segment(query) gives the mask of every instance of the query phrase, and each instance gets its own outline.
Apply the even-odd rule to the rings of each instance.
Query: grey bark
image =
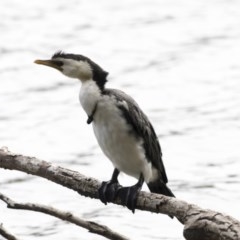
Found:
[[[86,229],[90,231],[89,232],[97,234],[109,239],[114,240],[127,240],[129,239],[113,231],[106,226],[90,221],[86,221],[76,216],[70,212],[62,211],[58,209],[48,206],[40,204],[26,203],[22,203],[16,202],[11,199],[5,195],[1,193],[0,194],[0,199],[6,203],[8,208],[14,209],[34,211],[44,213],[69,222]],[[18,240],[14,238],[13,237],[12,239],[10,234],[8,234],[9,240]],[[0,226],[0,236],[1,234],[1,224]],[[5,237],[7,236],[6,234]]]
[[[138,194],[136,209],[175,216],[184,226],[183,234],[186,240],[240,240],[240,222],[232,217],[222,213],[216,212],[211,210],[203,209],[196,205],[187,203],[187,202],[174,198],[172,198],[158,194],[148,193],[143,191]],[[49,180],[78,192],[80,194],[87,197],[98,199],[98,189],[100,185],[100,182],[93,178],[87,177],[75,171],[74,171],[54,165],[50,163],[33,157],[29,157],[11,153],[5,149],[0,149],[0,168],[3,168],[11,170],[16,170],[48,179]],[[113,203],[121,205],[120,199],[115,199]]]
[[[17,238],[13,235],[6,229],[3,227],[3,224],[0,224],[0,235],[2,235],[5,239],[10,240],[17,240]]]

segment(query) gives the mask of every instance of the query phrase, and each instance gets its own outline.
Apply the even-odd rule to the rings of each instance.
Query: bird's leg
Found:
[[[141,189],[144,182],[144,178],[142,173],[141,173],[138,181],[136,184],[130,187],[123,187],[119,189],[117,195],[121,200],[123,205],[127,206],[127,208],[131,210],[134,214],[137,200],[137,196]]]
[[[103,182],[98,190],[99,198],[104,204],[107,204],[107,202],[110,202],[114,200],[116,195],[118,191],[121,187],[120,183],[119,185],[118,179],[117,179],[120,172],[119,171],[117,168],[115,168],[110,181]]]

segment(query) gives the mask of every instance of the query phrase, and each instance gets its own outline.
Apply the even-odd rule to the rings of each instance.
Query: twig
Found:
[[[0,225],[0,235],[1,235],[8,240],[17,240],[17,238],[6,230],[3,226],[2,222]]]
[[[72,213],[59,210],[55,208],[48,206],[40,204],[26,203],[19,203],[14,201],[5,195],[1,193],[0,194],[0,199],[6,203],[8,208],[15,209],[27,210],[39,212],[47,214],[66,221],[70,222],[86,229],[90,231],[89,232],[97,234],[112,240],[127,240],[129,239],[113,231],[106,226],[98,224],[98,223],[90,221],[86,221],[80,218],[73,215]],[[17,238],[8,238],[11,240],[15,240]]]

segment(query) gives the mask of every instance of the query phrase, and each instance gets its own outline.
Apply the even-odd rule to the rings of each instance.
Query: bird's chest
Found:
[[[123,117],[120,109],[109,103],[103,103],[98,103],[97,111],[94,117],[93,128],[95,135],[102,150],[106,156],[110,159],[113,164],[115,168],[129,175],[134,177],[139,178],[139,174],[143,171],[146,162],[145,159],[145,154],[142,147],[142,142],[140,139],[136,139],[135,135],[133,133],[132,128],[126,121]]]
[[[120,101],[113,96],[99,94],[94,87],[94,85],[87,84],[83,85],[80,94],[80,101],[82,106],[88,115],[88,116],[92,115],[94,109],[96,106],[96,111],[94,111],[92,124],[95,135],[99,145],[104,153],[111,161],[115,167],[124,172],[128,174],[137,178],[142,170],[144,163],[145,155],[142,146],[142,140],[136,138],[136,137],[133,133],[132,125],[128,124],[124,117],[120,108],[124,107],[128,110],[128,104],[124,100]]]
[[[113,151],[116,152],[116,146],[117,146],[121,145],[122,141],[127,140],[125,139],[129,138],[130,127],[126,122],[122,115],[121,110],[118,108],[113,100],[105,99],[103,100],[98,102],[96,113],[94,115],[93,129],[99,144],[105,153]]]

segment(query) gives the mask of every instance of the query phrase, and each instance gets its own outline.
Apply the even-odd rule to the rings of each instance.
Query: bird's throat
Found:
[[[90,80],[86,81],[85,80],[82,84],[80,91],[79,99],[82,106],[88,116],[92,116],[91,115],[96,105],[101,99],[101,91],[95,82],[96,81]]]

